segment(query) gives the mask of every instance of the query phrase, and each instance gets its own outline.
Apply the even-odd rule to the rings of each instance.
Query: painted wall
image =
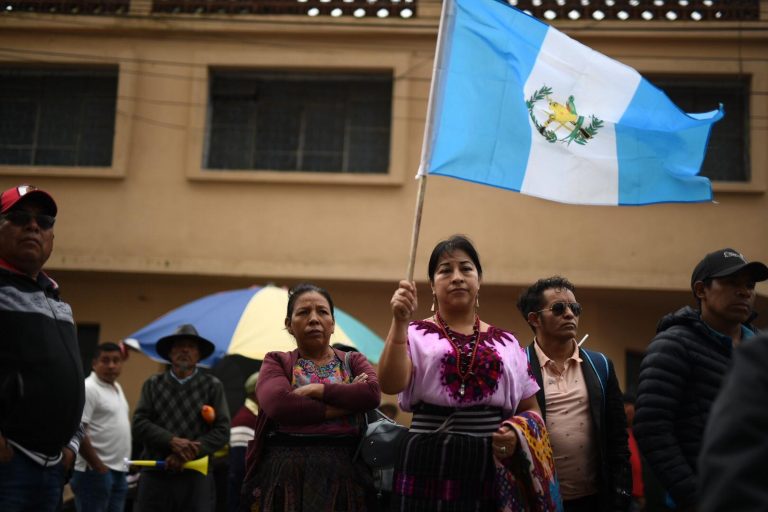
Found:
[[[60,206],[55,249],[47,268],[59,279],[79,321],[100,324],[102,341],[120,339],[171,308],[213,291],[273,281],[282,285],[308,279],[328,285],[341,306],[384,335],[388,325],[388,301],[397,280],[405,274],[416,191],[414,176],[419,162],[436,33],[436,11],[426,2],[420,18],[412,20],[344,20],[264,17],[246,18],[108,18],[37,14],[0,17],[0,62],[34,65],[68,62],[91,65],[119,64],[120,76],[114,164],[108,169],[0,167],[0,188],[29,181],[53,193]],[[750,141],[752,182],[744,184],[720,183],[715,186],[716,203],[622,208],[568,206],[445,178],[429,178],[415,275],[423,281],[429,252],[436,241],[456,232],[469,234],[479,246],[486,270],[481,313],[485,319],[516,331],[526,340],[530,337],[513,305],[519,291],[539,277],[562,273],[578,285],[585,312],[581,331],[590,333],[589,345],[611,355],[623,382],[625,350],[643,350],[660,316],[689,301],[688,284],[691,269],[704,253],[726,245],[736,247],[751,259],[768,261],[768,198],[765,193],[768,169],[768,21],[764,18],[747,29],[737,24],[699,25],[652,23],[564,23],[561,27],[581,41],[646,73],[752,74]],[[208,66],[313,69],[390,69],[395,77],[390,172],[384,176],[347,176],[315,173],[219,172],[202,170]],[[130,400],[135,402],[141,382],[160,366],[136,355],[128,362],[123,380]],[[422,314],[426,315],[428,294],[422,282]],[[757,307],[768,318],[765,297]],[[765,296],[768,289],[763,283],[757,289]]]
[[[122,339],[171,309],[210,293],[265,283],[264,279],[260,280],[185,276],[165,276],[110,274],[59,271],[53,275],[61,285],[63,297],[72,305],[78,323],[95,323],[100,325],[100,342]],[[689,293],[658,290],[625,290],[588,288],[575,281],[577,288],[576,298],[585,306],[580,325],[580,337],[588,333],[587,347],[605,352],[614,362],[620,383],[624,388],[626,373],[625,364],[627,351],[642,352],[655,333],[655,327],[660,317],[694,301]],[[327,288],[333,296],[335,304],[363,322],[383,338],[387,333],[390,321],[389,300],[396,287],[396,282],[350,281],[331,281],[315,278],[316,283]],[[514,332],[523,346],[531,342],[532,334],[514,305],[523,287],[492,285],[486,283],[482,286],[480,316],[486,321]],[[139,353],[133,353],[125,365],[121,381],[130,404],[134,407],[144,380],[164,367]],[[416,318],[430,317],[431,292],[425,279],[418,275],[419,307]],[[760,314],[756,326],[768,329],[768,297],[760,296],[755,307]],[[298,281],[291,279],[275,280],[276,285],[294,285]],[[489,268],[487,260],[482,260],[485,269]]]

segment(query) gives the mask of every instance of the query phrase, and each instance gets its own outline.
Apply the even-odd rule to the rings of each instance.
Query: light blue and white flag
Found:
[[[695,202],[712,200],[710,180],[697,175],[703,161],[712,124],[723,117],[722,109],[703,114],[685,114],[662,92],[630,68],[591,49],[538,20],[498,0],[445,0],[425,143],[419,174],[444,175],[508,189],[557,202],[602,205],[640,205],[667,202]]]

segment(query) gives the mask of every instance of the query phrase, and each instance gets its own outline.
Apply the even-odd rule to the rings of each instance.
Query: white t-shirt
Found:
[[[92,371],[85,381],[85,391],[86,399],[82,418],[82,422],[87,425],[87,434],[96,452],[104,464],[112,470],[127,471],[124,462],[124,458],[130,458],[131,452],[131,431],[128,404],[121,387],[117,382],[113,385],[100,380]],[[75,469],[79,471],[85,471],[88,465],[82,456],[78,454]]]

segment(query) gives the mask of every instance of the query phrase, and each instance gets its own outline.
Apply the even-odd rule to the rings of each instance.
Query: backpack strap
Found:
[[[606,389],[609,372],[608,360],[604,354],[600,352],[595,352],[584,349],[582,349],[583,354],[597,376],[601,388],[603,407],[605,404],[605,399]],[[594,364],[596,360],[598,364]],[[599,366],[601,370],[597,370]]]

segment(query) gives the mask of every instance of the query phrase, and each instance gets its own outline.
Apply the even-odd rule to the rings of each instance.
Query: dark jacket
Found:
[[[734,355],[733,368],[711,410],[711,417],[706,428],[699,463],[699,512],[743,512],[765,510],[768,505],[768,472],[765,468],[768,452],[768,409],[765,404],[768,393],[768,336],[748,340],[739,348]]]
[[[599,451],[598,456],[598,492],[602,511],[626,511],[630,503],[632,486],[629,449],[622,395],[612,362],[608,358],[608,378],[606,384],[604,398],[600,380],[594,369],[587,361],[583,349],[579,349],[579,355],[584,362],[581,364],[589,397],[591,418],[595,429],[594,434]],[[526,351],[529,357],[532,372],[540,388],[536,398],[546,421],[546,402],[542,380],[541,366],[533,346],[531,344]]]
[[[75,326],[70,306],[61,300],[56,283],[41,272],[36,280],[14,271],[0,260],[0,431],[3,436],[30,450],[55,458],[72,438],[79,426],[85,401],[84,379]]]
[[[732,345],[714,332],[700,318],[700,313],[688,306],[666,316],[659,323],[656,336],[651,343],[641,364],[633,429],[642,452],[653,472],[678,506],[682,509],[695,506],[697,485],[696,468],[706,422],[732,358]]]

